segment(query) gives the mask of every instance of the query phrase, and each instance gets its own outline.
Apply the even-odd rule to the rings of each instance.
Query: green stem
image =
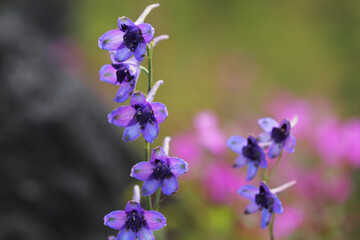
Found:
[[[148,69],[147,69],[143,67],[140,69],[146,72],[147,70],[148,80],[148,93],[150,92],[152,83],[152,52],[153,48],[152,47],[152,43],[149,43],[147,47],[148,63]],[[149,161],[150,160],[149,156],[150,148],[150,143],[145,140],[145,161]],[[152,204],[151,196],[147,196],[146,198],[147,204],[148,209],[151,210],[153,209]]]
[[[273,230],[275,218],[275,213],[272,214],[272,219],[270,224],[269,226],[269,230],[270,240],[274,240],[274,235]]]
[[[158,188],[156,192],[155,199],[154,210],[157,211],[158,211],[159,207],[159,205],[161,194],[161,188],[162,187]]]
[[[271,169],[267,177],[267,181],[270,181],[270,178],[272,174],[276,169],[280,161],[282,156],[282,152],[280,152],[280,153],[273,168]]]

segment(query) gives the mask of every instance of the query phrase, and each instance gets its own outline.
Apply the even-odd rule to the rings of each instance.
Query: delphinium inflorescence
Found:
[[[294,152],[296,143],[295,139],[291,133],[291,128],[294,127],[297,121],[297,116],[291,122],[285,118],[279,123],[271,118],[264,118],[259,120],[258,123],[265,132],[260,134],[256,137],[251,135],[246,139],[239,136],[233,136],[228,139],[227,144],[231,150],[239,154],[233,166],[236,167],[248,166],[247,181],[252,180],[256,175],[259,167],[263,168],[264,173],[262,179],[258,187],[247,185],[241,187],[238,192],[242,196],[252,201],[246,208],[244,212],[246,214],[254,213],[258,211],[262,212],[261,228],[265,228],[269,226],[270,239],[274,239],[273,227],[275,219],[275,213],[280,214],[284,211],[281,201],[276,194],[297,183],[292,181],[274,189],[268,187],[271,175],[273,173],[280,161],[283,149],[290,153]],[[268,164],[266,160],[266,156],[270,159],[277,158],[276,162],[271,171],[267,172]]]
[[[108,31],[99,38],[98,44],[100,48],[109,51],[111,63],[103,66],[100,71],[100,80],[120,87],[113,101],[121,103],[125,101],[130,97],[130,105],[120,106],[108,115],[108,121],[112,124],[125,128],[123,138],[125,142],[133,141],[142,134],[145,140],[145,161],[137,163],[131,170],[131,176],[144,182],[141,193],[146,197],[147,211],[140,206],[140,196],[139,187],[135,187],[133,200],[128,201],[124,211],[114,211],[104,216],[104,224],[118,231],[116,240],[155,239],[152,231],[160,229],[166,225],[166,218],[158,212],[161,194],[170,195],[176,192],[179,186],[177,178],[188,171],[188,165],[184,160],[174,157],[169,157],[169,147],[170,137],[165,138],[163,147],[154,148],[150,159],[150,145],[158,136],[160,123],[164,122],[168,115],[167,107],[162,103],[153,102],[156,92],[163,81],[159,80],[153,86],[152,60],[153,50],[157,43],[169,38],[166,34],[154,38],[155,29],[149,24],[143,22],[152,9],[158,7],[160,4],[152,4],[147,7],[135,22],[126,17],[118,17],[118,29]],[[141,70],[148,76],[147,94],[135,90]],[[141,66],[142,61],[148,59],[148,68]],[[152,203],[152,194],[155,194],[153,205]],[[116,239],[113,235],[108,239]]]

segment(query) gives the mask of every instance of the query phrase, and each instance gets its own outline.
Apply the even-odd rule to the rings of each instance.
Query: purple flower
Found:
[[[114,101],[119,102],[123,102],[128,99],[128,98],[134,90],[140,73],[139,62],[133,58],[121,63],[115,61],[113,53],[111,54],[112,64],[107,64],[102,67],[99,72],[100,80],[114,85],[120,85],[119,89],[115,97]]]
[[[134,55],[137,61],[142,61],[145,55],[146,49],[146,44],[150,42],[153,38],[154,34],[154,28],[150,24],[144,23],[136,24],[126,17],[119,17],[118,21],[118,25],[119,29],[111,30],[102,35],[98,40],[98,44],[100,48],[108,51],[114,51],[115,53],[114,57],[116,61],[121,62],[126,60]]]
[[[155,239],[152,231],[158,230],[166,225],[166,219],[161,213],[154,211],[146,211],[140,207],[139,203],[131,200],[127,204],[124,211],[120,210],[111,212],[104,217],[104,224],[112,229],[119,230],[117,237],[118,240],[132,240],[139,239],[150,240]]]
[[[108,116],[108,121],[116,126],[125,127],[123,138],[125,142],[132,141],[139,137],[142,133],[146,141],[152,143],[158,135],[159,131],[159,124],[163,122],[167,118],[168,114],[167,108],[164,104],[157,102],[153,103],[146,100],[144,96],[141,92],[133,92],[131,99],[131,105],[125,106],[120,107],[111,112]]]
[[[294,152],[296,143],[294,136],[290,133],[291,125],[289,121],[285,119],[278,124],[274,119],[270,118],[263,118],[258,120],[258,124],[262,127],[265,132],[258,136],[260,142],[271,142],[268,153],[269,158],[273,159],[277,157],[280,153],[283,148],[290,153]]]
[[[268,187],[265,183],[261,182],[259,189],[255,187],[250,185],[246,185],[240,188],[238,192],[240,195],[252,201],[246,208],[244,212],[245,214],[249,214],[254,213],[261,210],[262,212],[261,228],[266,228],[269,224],[271,220],[273,212],[277,213],[279,214],[283,212],[283,208],[281,202],[277,197],[276,194],[272,193]]]
[[[227,144],[229,148],[240,155],[236,160],[234,167],[242,167],[248,164],[248,170],[247,179],[248,181],[254,178],[258,170],[258,167],[267,168],[267,163],[265,155],[261,147],[259,147],[256,140],[253,136],[248,136],[247,140],[239,136],[233,136],[228,139]]]
[[[176,192],[178,188],[178,183],[177,178],[188,171],[188,166],[186,162],[182,159],[168,156],[162,147],[158,147],[153,149],[151,158],[149,162],[141,162],[132,167],[131,176],[139,180],[144,181],[144,184],[142,188],[142,196],[148,196],[152,194],[160,187],[161,187],[163,194],[170,195]]]

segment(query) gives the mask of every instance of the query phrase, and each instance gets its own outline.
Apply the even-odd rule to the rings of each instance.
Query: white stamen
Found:
[[[150,103],[154,101],[153,100],[158,89],[164,82],[163,80],[158,80],[153,86],[152,88],[148,94],[146,98],[146,101]]]
[[[294,180],[292,181],[291,181],[285,184],[273,189],[270,189],[271,192],[275,194],[279,193],[287,189],[296,184],[296,181]]]
[[[132,197],[132,199],[136,202],[140,204],[140,189],[138,185],[134,185],[133,199]]]
[[[169,39],[169,36],[167,35],[161,35],[157,37],[156,36],[153,40],[154,44],[154,46],[158,43],[163,40]]]
[[[163,147],[164,150],[167,155],[169,155],[169,146],[171,139],[172,138],[168,136],[164,138]]]
[[[153,9],[160,6],[160,4],[158,3],[154,3],[156,4],[152,4],[146,7],[145,9],[139,17],[135,22],[136,25],[143,23],[144,23],[144,21],[147,16],[151,11]]]
[[[296,123],[297,125],[298,119],[298,115],[295,115],[290,122],[290,124],[291,128],[295,127]]]
[[[258,145],[262,148],[266,148],[270,146],[272,142],[270,141],[268,142],[258,142]]]

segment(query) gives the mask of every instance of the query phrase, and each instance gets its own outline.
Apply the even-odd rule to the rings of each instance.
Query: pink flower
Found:
[[[342,142],[345,142],[344,149],[344,154],[345,156],[351,164],[355,165],[360,167],[360,136],[360,120],[358,119],[354,119],[344,123],[342,130]]]
[[[274,226],[274,231],[277,237],[284,237],[284,238],[288,237],[298,228],[299,228],[302,223],[304,219],[304,215],[303,211],[297,208],[290,206],[286,206],[286,207],[285,211],[281,214],[277,215],[276,220]]]

